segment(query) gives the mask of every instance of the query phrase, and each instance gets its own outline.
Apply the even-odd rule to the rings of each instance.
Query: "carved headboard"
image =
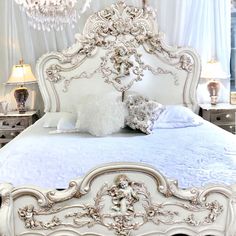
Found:
[[[131,6],[127,6],[122,0],[105,9],[95,13],[88,18],[82,34],[76,34],[76,43],[69,48],[61,52],[52,52],[44,55],[38,60],[36,68],[38,81],[43,98],[46,112],[55,111],[70,111],[74,109],[81,96],[88,94],[102,94],[111,91],[124,92],[130,89],[154,99],[163,104],[176,104],[188,106],[195,111],[197,105],[196,96],[196,88],[199,80],[200,70],[200,60],[198,55],[193,49],[178,47],[171,47],[166,44],[164,40],[163,34],[159,32],[157,23],[151,11]]]

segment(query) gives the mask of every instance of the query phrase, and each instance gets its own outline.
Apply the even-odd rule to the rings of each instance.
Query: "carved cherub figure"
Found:
[[[30,228],[33,229],[38,227],[39,226],[39,222],[37,222],[34,218],[34,214],[36,213],[34,209],[34,206],[33,205],[29,205],[22,209],[19,209],[19,214],[21,218],[25,221],[25,226],[26,228]]]
[[[110,58],[114,65],[114,67],[119,73],[119,77],[126,76],[130,74],[129,69],[134,66],[133,65],[132,61],[130,60],[130,56],[127,50],[123,47],[117,47],[116,49],[115,47],[114,53]]]
[[[115,184],[117,184],[110,189],[110,194],[112,197],[112,201],[114,205],[112,208],[114,210],[123,214],[127,214],[128,212],[132,212],[134,211],[133,206],[133,204],[139,200],[137,193],[135,190],[134,188],[133,190],[132,184],[129,180],[126,175],[119,175],[115,180]]]

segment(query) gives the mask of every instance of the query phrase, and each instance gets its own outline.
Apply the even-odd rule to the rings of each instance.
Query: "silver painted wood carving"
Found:
[[[83,179],[78,179],[70,182],[68,189],[61,191],[46,191],[40,188],[24,187],[14,188],[8,184],[0,184],[0,193],[3,199],[0,211],[0,236],[27,235],[92,235],[96,236],[107,235],[121,235],[125,236],[146,235],[150,236],[157,235],[171,235],[180,233],[191,235],[217,235],[232,236],[236,235],[235,216],[236,211],[235,200],[235,191],[232,186],[212,185],[202,188],[183,189],[179,188],[176,181],[167,180],[161,173],[149,166],[135,163],[111,163],[111,164],[97,168],[88,173]]]

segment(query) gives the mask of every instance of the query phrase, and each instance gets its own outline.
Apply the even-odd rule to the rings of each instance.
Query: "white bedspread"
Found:
[[[236,136],[229,133],[207,122],[198,127],[194,127],[174,129],[156,129],[152,135],[146,135],[139,133],[125,130],[121,133],[106,137],[101,138],[93,137],[87,134],[49,134],[49,128],[42,128],[43,117],[37,122],[22,133],[10,143],[0,150],[0,182],[10,182],[16,185],[39,185],[45,187],[56,188],[63,188],[67,187],[69,181],[84,174],[92,168],[103,163],[126,161],[133,162],[141,162],[153,165],[170,179],[178,179],[180,187],[200,186],[212,182],[216,183],[221,182],[228,184],[235,183],[236,177]]]

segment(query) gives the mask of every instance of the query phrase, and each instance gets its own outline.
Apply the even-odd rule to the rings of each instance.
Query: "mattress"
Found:
[[[202,186],[210,183],[221,183],[230,184],[235,183],[236,175],[236,140],[235,136],[225,131],[206,121],[200,126],[194,127],[167,129],[155,129],[151,135],[147,135],[127,129],[123,129],[120,133],[105,137],[94,137],[88,134],[75,133],[67,134],[50,134],[49,131],[54,130],[53,128],[43,128],[44,117],[42,118],[33,125],[24,131],[8,144],[0,150],[0,182],[10,182],[14,185],[38,185],[47,188],[66,188],[70,180],[83,175],[92,168],[104,163],[117,162],[139,162],[152,165],[164,174],[171,179],[177,179],[179,183],[180,187]]]

